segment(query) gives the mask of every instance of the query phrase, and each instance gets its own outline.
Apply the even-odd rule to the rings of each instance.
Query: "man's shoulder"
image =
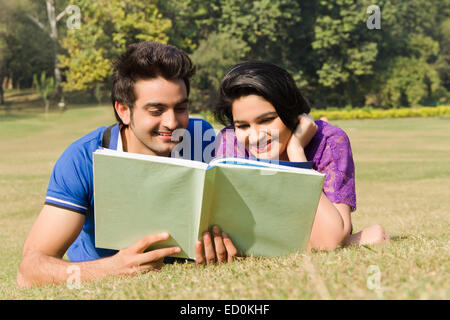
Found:
[[[67,147],[61,156],[61,158],[74,158],[78,159],[82,158],[86,158],[90,159],[92,155],[98,148],[102,146],[102,140],[104,132],[109,128],[105,126],[102,126],[91,132],[83,136],[72,143]]]
[[[204,131],[209,129],[213,129],[212,125],[207,121],[203,119],[193,117],[192,119],[190,116],[189,120],[187,130],[192,131],[194,131],[196,126],[199,126]]]

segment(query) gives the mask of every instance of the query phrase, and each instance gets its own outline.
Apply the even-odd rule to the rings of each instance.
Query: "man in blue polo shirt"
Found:
[[[189,80],[195,69],[187,55],[176,47],[155,42],[142,42],[130,46],[124,54],[119,57],[114,66],[112,97],[117,124],[100,128],[72,143],[64,152],[55,164],[49,183],[44,207],[33,226],[25,242],[17,278],[18,286],[30,286],[36,284],[67,282],[72,265],[78,267],[80,280],[98,279],[110,275],[133,274],[162,268],[164,257],[180,252],[180,248],[174,247],[146,251],[149,245],[169,239],[168,233],[149,235],[129,247],[119,251],[96,248],[94,234],[94,207],[92,157],[93,152],[101,147],[127,152],[170,157],[179,141],[175,137],[175,130],[186,130],[190,133],[183,136],[192,138],[190,159],[207,162],[212,155],[204,151],[213,149],[206,147],[214,141],[204,141],[203,134],[212,128],[208,122],[200,119],[190,119],[188,111]],[[215,226],[211,234],[207,231],[203,236],[203,240],[196,243],[196,264],[233,261],[237,251],[228,236]],[[63,255],[67,252],[70,261],[63,260]]]

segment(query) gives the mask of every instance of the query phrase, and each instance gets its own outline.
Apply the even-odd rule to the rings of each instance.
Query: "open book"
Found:
[[[228,234],[241,255],[276,256],[304,250],[308,242],[324,181],[324,175],[311,169],[296,168],[253,160],[234,158],[215,159],[208,164],[202,162],[121,152],[101,148],[94,153],[94,179],[95,241],[96,247],[119,250],[127,247],[145,236],[161,232],[168,232],[171,237],[166,241],[154,245],[151,249],[178,245],[182,251],[174,256],[195,259],[195,243],[202,238],[203,232],[209,230],[213,225],[217,225]]]

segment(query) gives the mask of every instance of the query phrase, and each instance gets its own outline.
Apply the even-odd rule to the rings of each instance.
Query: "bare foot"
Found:
[[[387,243],[392,237],[386,232],[382,226],[378,225],[374,225],[369,227],[368,227],[359,232],[355,234],[350,235],[345,245],[354,245],[352,244],[365,245],[380,244]]]

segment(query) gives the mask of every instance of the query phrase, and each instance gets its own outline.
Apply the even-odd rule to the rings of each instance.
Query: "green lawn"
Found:
[[[410,119],[332,121],[347,132],[351,140],[356,167],[357,210],[353,215],[354,231],[373,224],[382,224],[393,236],[391,243],[383,246],[341,248],[332,252],[317,252],[270,259],[252,258],[226,265],[197,268],[192,264],[167,265],[159,272],[121,278],[109,278],[94,282],[83,283],[81,289],[69,289],[64,285],[25,289],[18,289],[14,283],[24,240],[43,204],[45,192],[52,168],[58,157],[71,142],[94,129],[115,122],[110,106],[69,110],[64,113],[51,113],[48,118],[34,114],[0,114],[0,278],[0,299],[323,299],[450,299],[449,240],[450,196],[450,117]],[[371,268],[379,269],[380,288],[375,291],[371,285],[376,278]]]

